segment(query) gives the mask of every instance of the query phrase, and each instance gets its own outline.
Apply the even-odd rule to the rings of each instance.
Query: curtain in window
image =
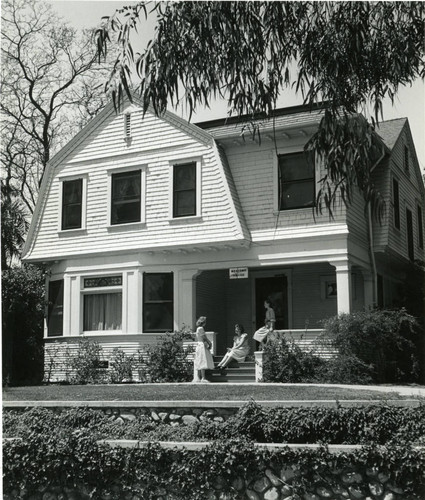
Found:
[[[102,294],[92,294],[84,296],[84,331],[113,330],[121,330],[122,326],[122,293],[106,293]]]

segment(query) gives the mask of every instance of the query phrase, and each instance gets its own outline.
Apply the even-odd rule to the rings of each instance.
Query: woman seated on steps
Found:
[[[227,348],[227,352],[217,367],[223,369],[230,363],[232,359],[236,360],[238,362],[243,362],[248,354],[249,350],[248,337],[244,330],[244,327],[240,324],[235,324],[235,332],[236,334],[233,340],[234,340],[233,347],[231,348]]]

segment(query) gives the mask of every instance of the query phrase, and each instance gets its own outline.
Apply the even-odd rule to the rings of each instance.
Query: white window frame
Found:
[[[74,234],[86,230],[87,218],[87,195],[88,173],[84,174],[62,176],[58,177],[59,183],[59,197],[58,218],[57,229],[60,234]],[[81,228],[66,229],[62,229],[63,205],[63,188],[64,182],[79,180],[82,179],[82,196],[81,219]]]
[[[124,227],[139,226],[145,224],[146,220],[146,173],[147,165],[132,165],[134,166],[117,167],[111,168],[107,170],[108,179],[107,196],[107,225],[108,229],[120,228]],[[139,221],[116,224],[112,224],[112,175],[130,172],[134,172],[139,170],[141,173],[141,179],[140,194],[141,198],[140,209],[140,219]]]
[[[181,221],[196,220],[202,217],[202,213],[201,209],[202,205],[202,198],[201,194],[202,182],[201,176],[202,172],[202,158],[198,156],[194,157],[187,157],[175,159],[169,161],[169,221]],[[174,191],[174,166],[182,165],[189,163],[196,163],[196,211],[195,215],[176,217],[174,217],[173,209]]]
[[[80,302],[80,332],[85,335],[112,335],[121,334],[124,330],[124,320],[125,322],[124,314],[125,310],[124,303],[125,299],[124,292],[125,279],[123,273],[116,273],[112,272],[112,273],[81,276]],[[84,330],[84,297],[88,295],[97,295],[109,293],[113,293],[115,292],[121,293],[122,298],[121,309],[121,329],[113,330]],[[83,280],[93,278],[116,277],[121,276],[122,280],[122,284],[118,285],[98,287],[93,287],[85,288]]]

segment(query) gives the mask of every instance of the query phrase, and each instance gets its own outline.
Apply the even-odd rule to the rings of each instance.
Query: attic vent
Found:
[[[131,115],[130,113],[126,113],[125,115],[124,113],[124,138],[127,142],[131,137]]]

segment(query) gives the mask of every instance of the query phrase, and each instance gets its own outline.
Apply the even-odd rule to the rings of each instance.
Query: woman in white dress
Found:
[[[274,327],[276,322],[275,313],[270,300],[266,299],[264,303],[264,306],[266,310],[265,319],[265,325],[255,332],[253,336],[254,340],[258,341],[260,345],[260,349],[262,349],[263,344],[266,340],[269,333],[274,331]]]
[[[197,342],[194,359],[194,370],[197,372],[198,376],[194,378],[194,382],[200,381],[199,380],[199,371],[201,376],[201,382],[209,382],[205,377],[205,370],[209,370],[214,369],[214,364],[212,355],[210,351],[211,347],[211,343],[207,337],[204,328],[206,324],[206,317],[200,316],[196,323],[197,329],[195,333],[196,342]]]
[[[235,332],[236,334],[233,340],[234,340],[232,348],[228,348],[227,352],[217,367],[223,369],[234,359],[238,362],[243,362],[248,354],[249,350],[248,337],[244,330],[243,326],[239,324],[235,324]]]

